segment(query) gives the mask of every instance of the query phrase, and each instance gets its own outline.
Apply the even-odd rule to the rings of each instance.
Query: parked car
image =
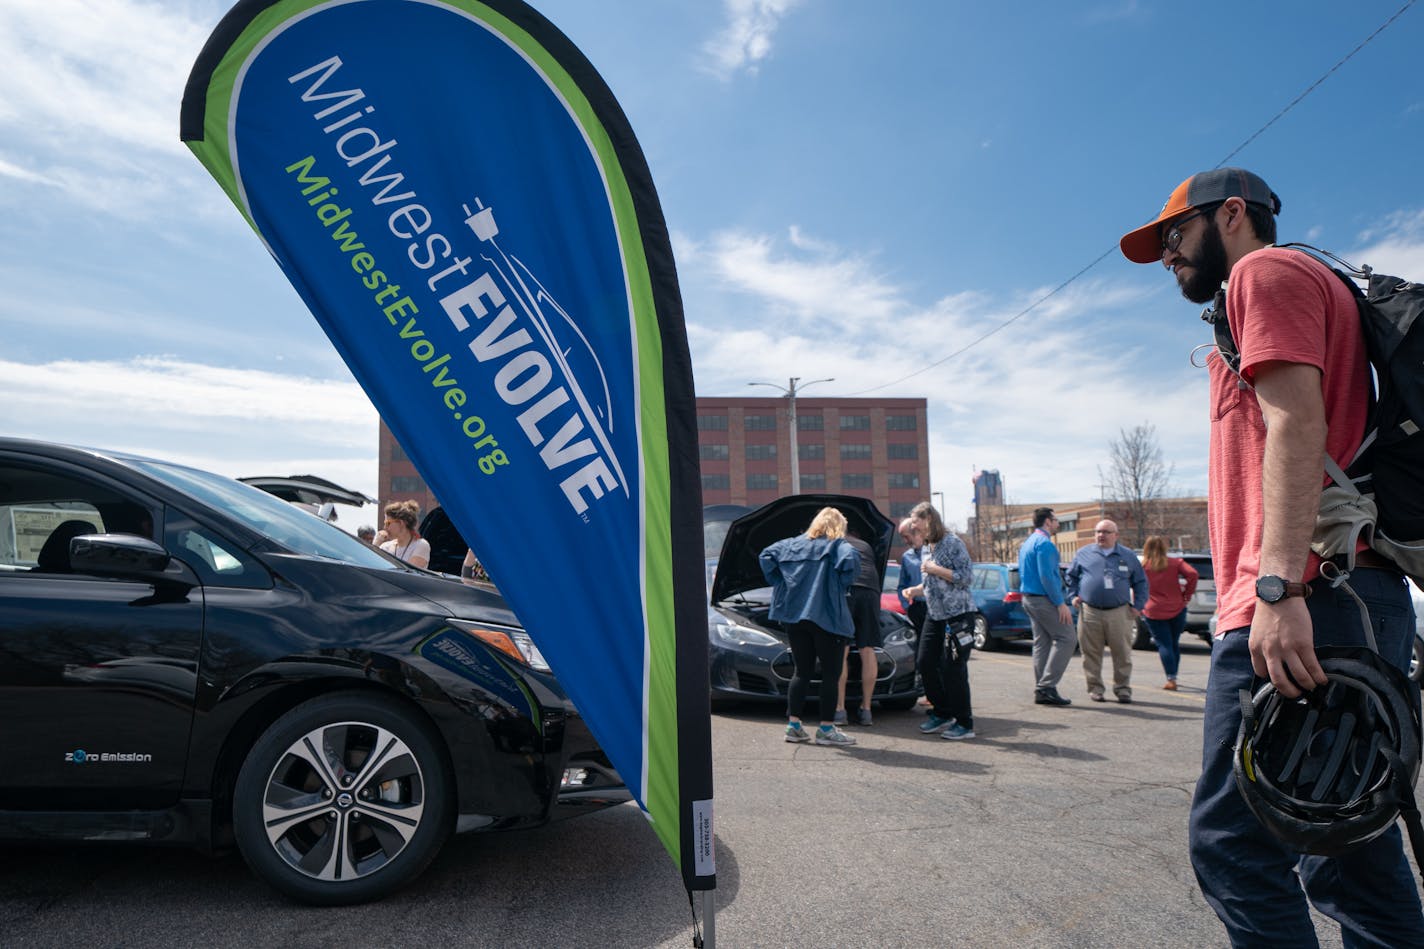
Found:
[[[1408,580],[1415,617],[1415,641],[1409,668],[1409,675],[1412,680],[1418,683],[1424,684],[1424,594],[1417,585]]]
[[[971,591],[977,611],[974,623],[974,637],[976,649],[995,650],[1003,640],[1029,638],[1032,632],[1030,621],[1023,607],[1018,564],[996,563],[975,563]],[[1070,608],[1075,621],[1077,610]],[[1061,575],[1067,568],[1060,566]]]
[[[768,617],[772,592],[766,583],[757,557],[772,542],[804,532],[818,509],[834,505],[877,554],[877,570],[883,578],[895,527],[868,499],[842,495],[804,494],[784,497],[733,520],[727,526],[719,558],[707,562],[709,589],[709,646],[710,684],[714,700],[740,699],[785,702],[794,666],[784,628]],[[915,634],[905,615],[881,609],[882,646],[876,649],[877,681],[873,697],[885,708],[906,709],[913,707],[921,693],[916,684]],[[846,702],[848,706],[860,701],[859,652],[853,649],[850,654]],[[814,700],[818,686],[813,681],[809,694]]]
[[[251,476],[237,478],[242,482],[250,484],[293,504],[325,520],[336,522],[338,518],[336,504],[358,508],[377,503],[375,499],[322,478],[312,475],[292,475],[288,476]]]
[[[1187,606],[1186,630],[1210,641],[1208,625],[1217,608],[1217,603],[1214,579],[1213,562],[1209,553],[1181,553],[1172,556],[1179,556],[1198,572],[1198,583],[1194,594]]]
[[[1416,584],[1409,580],[1408,585],[1412,600],[1415,619],[1415,634],[1412,652],[1408,667],[1408,676],[1414,682],[1424,684],[1424,594]],[[1213,614],[1210,619],[1209,634],[1214,638],[1217,628],[1217,615]]]
[[[898,586],[901,568],[899,562],[887,562],[881,595],[881,609],[905,615],[906,611],[900,600],[898,593]]]
[[[428,570],[457,578],[461,576],[461,567],[470,548],[448,517],[442,506],[435,506],[422,520],[419,526],[419,535],[430,544],[431,555],[427,566]]]
[[[260,489],[196,469],[126,454],[0,437],[0,741],[9,765],[0,771],[0,840],[120,840],[224,849],[235,844],[256,874],[290,897],[315,904],[345,904],[381,897],[418,876],[453,832],[524,827],[629,799],[629,794],[524,630],[499,596],[415,569]]]
[[[1212,560],[1210,553],[1190,553],[1170,552],[1169,556],[1181,558],[1198,571],[1198,582],[1194,593],[1187,605],[1185,631],[1196,635],[1210,646],[1213,638],[1211,625],[1216,613],[1217,603]],[[1156,644],[1144,619],[1137,616],[1134,628],[1133,648],[1140,650],[1156,650]]]

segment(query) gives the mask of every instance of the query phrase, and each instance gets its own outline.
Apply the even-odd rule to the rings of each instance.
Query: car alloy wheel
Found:
[[[976,614],[973,621],[973,637],[975,649],[984,650],[994,650],[998,645],[990,633],[989,621],[983,614]]]
[[[256,872],[279,890],[303,902],[334,905],[358,902],[386,895],[421,873],[443,844],[450,831],[448,768],[427,727],[413,712],[388,699],[348,693],[308,701],[285,714],[257,741],[242,767],[234,793],[234,829],[242,854]]]

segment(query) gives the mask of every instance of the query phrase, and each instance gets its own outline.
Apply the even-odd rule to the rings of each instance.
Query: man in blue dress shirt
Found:
[[[1065,598],[1058,550],[1051,536],[1058,531],[1058,520],[1051,508],[1041,507],[1033,512],[1034,530],[1021,546],[1019,557],[1020,590],[1024,607],[1032,628],[1032,657],[1035,682],[1035,704],[1066,707],[1072,701],[1058,693],[1057,686],[1073,654],[1075,638],[1070,610]]]
[[[1132,644],[1135,622],[1146,604],[1149,588],[1145,572],[1134,552],[1118,543],[1118,527],[1112,520],[1102,520],[1095,525],[1095,543],[1078,550],[1067,572],[1067,584],[1074,603],[1079,609],[1078,637],[1089,696],[1093,701],[1105,701],[1105,688],[1102,676],[1102,659],[1105,645],[1111,652],[1113,663],[1114,693],[1120,703],[1130,703],[1132,699],[1130,683]]]

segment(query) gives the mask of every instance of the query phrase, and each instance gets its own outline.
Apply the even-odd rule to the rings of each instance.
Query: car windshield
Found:
[[[1189,556],[1185,558],[1186,562],[1196,569],[1201,580],[1213,580],[1213,566],[1211,557]]]
[[[897,563],[887,563],[885,578],[882,587],[882,592],[888,592],[892,593],[898,591],[898,586],[901,566]]]
[[[133,464],[156,479],[217,509],[295,553],[346,562],[366,567],[398,569],[398,565],[364,542],[321,519],[258,488],[221,476],[182,466],[145,460],[135,460]]]

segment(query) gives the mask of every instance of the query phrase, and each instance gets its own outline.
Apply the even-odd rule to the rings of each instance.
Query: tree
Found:
[[[1174,467],[1165,463],[1155,432],[1155,426],[1145,423],[1130,430],[1120,429],[1120,437],[1110,442],[1111,468],[1105,473],[1098,468],[1107,499],[1126,514],[1135,538],[1135,547],[1140,550],[1148,534],[1162,531],[1161,505],[1174,472]]]

